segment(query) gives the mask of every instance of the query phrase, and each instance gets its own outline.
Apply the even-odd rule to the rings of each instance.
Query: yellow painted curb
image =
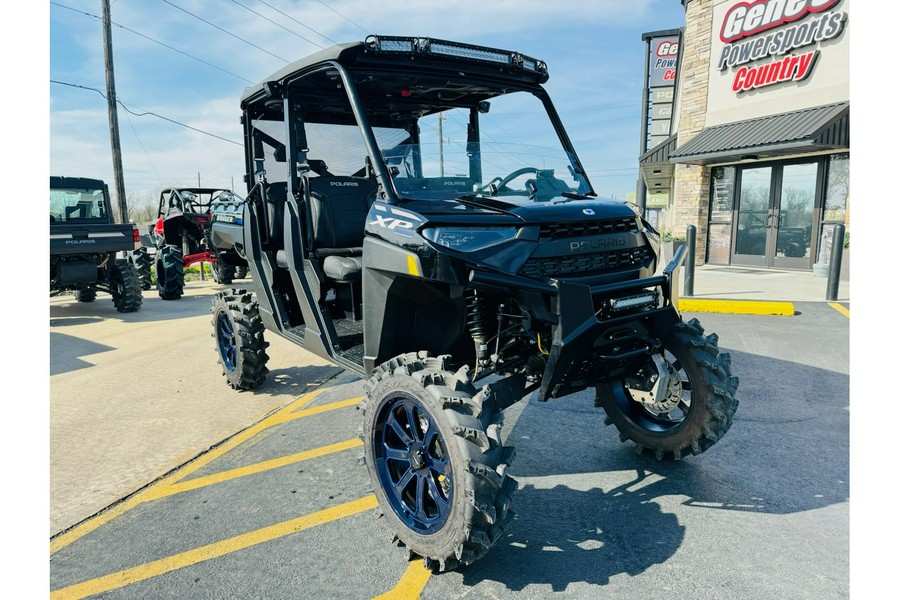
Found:
[[[718,313],[764,315],[793,316],[795,312],[793,304],[789,302],[759,301],[745,300],[724,300],[681,298],[678,303],[678,310],[686,312],[699,312]]]

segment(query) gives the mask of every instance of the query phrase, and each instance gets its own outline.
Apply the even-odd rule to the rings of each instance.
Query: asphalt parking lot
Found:
[[[158,368],[188,408],[194,395],[202,406],[244,407],[227,421],[234,428],[224,435],[214,427],[199,440],[182,437],[188,447],[155,456],[159,464],[135,475],[138,485],[116,474],[105,495],[120,495],[109,507],[51,532],[50,598],[523,598],[849,598],[849,305],[802,302],[793,317],[686,313],[720,336],[719,348],[732,354],[734,373],[740,377],[739,408],[730,432],[705,454],[666,464],[621,443],[588,392],[542,404],[528,398],[508,409],[504,435],[518,453],[509,473],[520,482],[512,504],[517,515],[505,535],[481,561],[456,571],[432,575],[390,542],[391,535],[379,518],[357,438],[362,381],[270,338],[277,383],[256,392],[232,392],[220,377],[208,335],[200,342],[205,351],[188,361],[162,362]],[[189,353],[197,332],[208,326],[212,284],[202,283],[175,308],[147,293],[143,310],[119,326],[149,327],[155,320],[178,321]],[[104,361],[51,375],[51,389],[76,375],[100,374],[137,352],[124,338],[98,354]],[[64,331],[86,342],[104,319],[90,319]],[[51,334],[61,333],[52,323],[87,305],[51,309]],[[144,336],[143,351],[160,353],[156,342]],[[58,493],[75,493],[79,485],[69,482]],[[51,340],[51,365],[62,349]],[[130,445],[126,437],[118,446],[125,456]],[[189,424],[203,419],[191,413]]]

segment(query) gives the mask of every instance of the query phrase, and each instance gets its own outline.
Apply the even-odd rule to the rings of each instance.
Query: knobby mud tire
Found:
[[[138,278],[140,289],[145,291],[150,290],[152,286],[151,279],[151,275],[152,259],[146,248],[142,247],[133,252],[132,259]]]
[[[725,435],[731,426],[739,403],[735,396],[739,381],[737,377],[731,375],[731,356],[727,353],[719,353],[717,334],[704,336],[704,330],[696,318],[687,323],[679,323],[670,335],[662,340],[668,357],[674,355],[676,371],[688,375],[683,387],[690,391],[690,407],[684,412],[683,419],[677,424],[658,420],[638,402],[632,399],[623,381],[611,382],[597,387],[597,403],[607,414],[604,424],[616,426],[622,442],[634,441],[638,454],[648,449],[659,459],[679,459],[688,454],[697,455],[707,450]]]
[[[212,262],[211,267],[212,274],[215,282],[224,285],[228,285],[232,284],[235,277],[236,266],[225,264],[217,260],[217,261]]]
[[[229,386],[237,390],[250,390],[263,383],[269,371],[266,365],[269,359],[265,349],[270,345],[264,339],[265,329],[259,314],[258,305],[253,298],[252,294],[243,289],[218,292],[211,307],[213,331],[218,362]]]
[[[248,267],[242,266],[236,266],[234,274],[234,279],[243,279],[247,276],[248,272]]]
[[[454,374],[447,371],[448,356],[432,357],[425,352],[403,354],[375,368],[366,383],[366,396],[360,405],[363,421],[360,433],[364,449],[363,460],[367,467],[383,518],[394,533],[393,541],[409,550],[410,557],[421,556],[427,569],[445,571],[477,561],[499,540],[512,520],[511,498],[518,484],[507,472],[514,455],[513,448],[503,446],[501,438],[502,412],[494,412],[487,388],[478,391],[469,382],[465,368]],[[420,467],[414,475],[417,489],[428,490],[439,515],[437,525],[426,524],[417,515],[426,515],[424,491],[412,500],[408,486],[398,490],[393,484],[387,454],[389,434],[383,434],[388,426],[395,427],[401,422],[418,422],[421,429],[423,414],[426,422],[436,427],[434,447],[428,451],[431,426],[418,433],[426,447],[426,467]],[[437,486],[443,484],[441,477],[449,477],[451,492],[438,491]],[[403,459],[392,458],[395,473],[404,470]],[[408,501],[415,501],[422,512],[414,515],[408,510]],[[398,481],[397,486],[419,461],[407,458],[408,470]],[[435,492],[442,497],[444,509],[436,506]],[[445,459],[434,464],[435,453]]]
[[[124,259],[117,259],[109,271],[109,284],[113,303],[118,312],[126,313],[140,310],[143,299],[138,275],[133,264]]]
[[[158,250],[156,261],[156,284],[159,295],[163,300],[172,300],[182,298],[184,286],[184,262],[181,250],[173,246],[164,246]]]

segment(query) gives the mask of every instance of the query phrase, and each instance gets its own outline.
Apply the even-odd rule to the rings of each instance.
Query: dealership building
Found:
[[[688,224],[697,226],[697,263],[815,271],[821,275],[830,256],[835,224],[843,224],[849,232],[849,46],[850,0],[682,0],[686,18],[682,28],[646,33],[645,93],[637,202],[646,208],[649,220],[676,237],[683,236]]]

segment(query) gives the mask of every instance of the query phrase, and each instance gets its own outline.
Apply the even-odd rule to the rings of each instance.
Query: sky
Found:
[[[682,27],[685,13],[679,0],[602,0],[563,4],[541,0],[454,1],[413,0],[377,2],[350,0],[111,0],[113,55],[124,181],[129,204],[154,200],[164,186],[199,185],[244,190],[239,99],[245,89],[287,64],[335,43],[360,40],[371,34],[432,37],[514,50],[546,61],[549,69],[548,89],[598,195],[623,199],[636,188],[644,51],[643,32]],[[114,183],[107,110],[100,0],[54,0],[49,3],[50,174],[95,177]]]

